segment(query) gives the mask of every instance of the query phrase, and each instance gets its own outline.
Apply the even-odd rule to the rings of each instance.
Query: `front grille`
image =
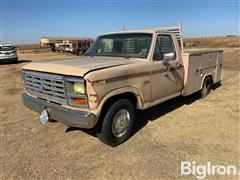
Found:
[[[63,76],[47,74],[46,73],[42,73],[27,71],[25,71],[24,74],[24,79],[26,86],[27,91],[31,94],[35,96],[40,98],[47,99],[47,100],[59,103],[66,103],[66,98],[64,88],[64,83]]]

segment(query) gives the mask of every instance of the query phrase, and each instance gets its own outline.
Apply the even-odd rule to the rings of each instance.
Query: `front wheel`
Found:
[[[129,100],[125,99],[121,99],[112,104],[111,106],[106,113],[104,117],[102,125],[101,132],[97,134],[98,138],[104,143],[111,146],[116,146],[122,143],[126,140],[128,139],[131,134],[133,127],[135,119],[135,109],[133,105]]]

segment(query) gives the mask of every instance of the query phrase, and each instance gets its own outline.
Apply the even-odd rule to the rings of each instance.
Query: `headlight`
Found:
[[[85,94],[85,87],[84,83],[75,82],[74,85],[74,89],[73,87],[74,92],[81,94]]]
[[[65,83],[65,89],[67,100],[68,105],[82,107],[88,107],[87,95],[85,94],[87,93],[86,84],[83,78],[70,77],[66,77],[65,79],[64,77]]]

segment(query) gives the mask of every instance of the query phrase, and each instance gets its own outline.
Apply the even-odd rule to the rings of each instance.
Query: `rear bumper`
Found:
[[[78,110],[74,110],[67,108],[61,106],[56,104],[50,103],[40,99],[34,98],[30,96],[26,93],[22,93],[22,100],[24,105],[28,108],[36,112],[40,113],[45,109],[47,109],[49,113],[50,119],[57,120],[55,121],[61,122],[71,127],[88,128],[93,128],[95,124],[95,120],[96,116],[92,113],[82,111]]]

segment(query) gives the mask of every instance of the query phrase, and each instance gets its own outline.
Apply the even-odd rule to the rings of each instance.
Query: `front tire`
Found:
[[[104,143],[113,147],[118,145],[122,143],[127,140],[130,136],[132,131],[135,120],[135,109],[133,105],[129,100],[125,99],[120,99],[111,105],[111,106],[107,111],[103,119],[102,128],[101,127],[101,132],[97,134],[98,138]]]

